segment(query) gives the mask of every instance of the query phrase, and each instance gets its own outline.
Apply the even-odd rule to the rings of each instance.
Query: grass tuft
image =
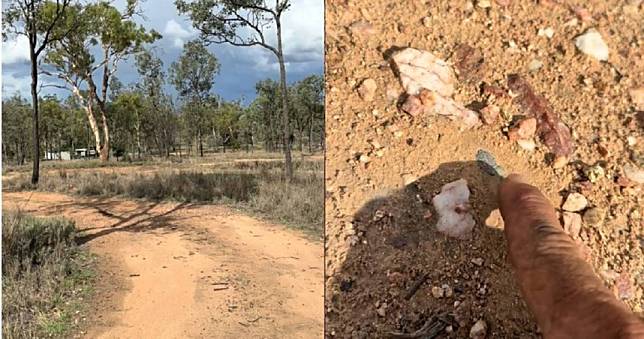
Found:
[[[67,337],[76,325],[73,318],[77,311],[83,307],[82,298],[89,293],[93,276],[92,259],[90,255],[80,250],[74,242],[76,230],[73,222],[64,219],[52,218],[37,218],[20,213],[3,211],[2,224],[2,321],[3,337],[9,338],[44,337]]]

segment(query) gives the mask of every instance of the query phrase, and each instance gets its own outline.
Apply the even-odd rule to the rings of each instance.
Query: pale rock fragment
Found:
[[[571,237],[576,238],[578,237],[581,230],[582,222],[582,217],[578,213],[570,212],[562,212],[563,225],[564,229]]]
[[[370,78],[366,78],[368,79],[363,80],[358,88],[358,93],[363,100],[368,101],[373,101],[377,87],[376,81]]]
[[[644,86],[639,87],[631,89],[629,92],[632,102],[635,104],[635,108],[640,111],[644,111]]]
[[[523,149],[527,151],[534,151],[536,147],[536,143],[531,139],[519,139],[521,140],[517,140],[517,144]]]
[[[471,339],[483,339],[487,336],[487,332],[488,328],[487,323],[483,320],[478,320],[472,327],[470,331],[469,336]]]
[[[494,105],[488,105],[480,110],[481,120],[482,118],[483,123],[488,124],[493,124],[497,119],[500,113],[500,109],[498,106]]]
[[[563,211],[575,212],[580,211],[587,207],[588,203],[586,197],[579,193],[571,193],[567,196],[566,200],[562,206]]]
[[[591,28],[583,34],[579,36],[575,39],[575,44],[578,49],[582,52],[600,61],[607,61],[609,57],[609,49],[599,32]]]
[[[448,98],[441,96],[434,92],[422,88],[419,95],[410,95],[405,101],[401,107],[402,110],[413,116],[422,114],[439,115],[445,116],[453,120],[460,121],[467,127],[473,127],[480,124],[479,115],[475,112],[466,108],[460,104]]]
[[[402,85],[406,92],[411,95],[416,95],[424,88],[435,92],[443,96],[449,97],[453,94],[454,90],[455,75],[452,69],[445,61],[440,59],[430,52],[411,48],[407,48],[395,53],[392,57],[392,59],[398,71]]]
[[[449,236],[461,239],[465,239],[469,237],[475,224],[475,220],[470,212],[470,205],[469,200],[470,192],[465,179],[460,179],[442,186],[440,194],[436,195],[432,200],[435,209],[438,215],[438,222],[436,226],[439,232],[443,233]]]
[[[624,169],[624,175],[630,180],[639,184],[644,184],[644,170],[634,165],[630,164],[626,164],[623,169]]]

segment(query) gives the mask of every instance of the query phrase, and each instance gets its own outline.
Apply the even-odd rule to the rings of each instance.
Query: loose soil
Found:
[[[577,240],[597,273],[634,312],[642,313],[644,279],[642,186],[621,187],[616,182],[627,162],[643,166],[643,117],[629,97],[629,90],[643,85],[644,73],[641,20],[643,13],[640,1],[546,1],[538,2],[512,1],[504,8],[494,1],[487,10],[467,1],[404,1],[330,0],[326,7],[326,231],[326,336],[342,338],[384,337],[391,332],[414,332],[434,315],[445,314],[453,332],[442,332],[441,337],[466,338],[473,324],[481,318],[489,325],[488,338],[537,338],[541,335],[519,293],[507,261],[501,227],[487,227],[485,221],[495,208],[495,182],[472,162],[479,147],[489,150],[507,171],[521,173],[542,190],[558,209],[569,192],[582,192],[591,206],[601,208],[607,217],[597,225],[584,224]],[[546,148],[539,144],[535,151],[524,150],[506,137],[509,120],[522,112],[508,101],[501,109],[507,120],[465,131],[456,123],[440,117],[410,117],[396,107],[403,90],[387,59],[393,49],[411,47],[427,50],[450,62],[461,42],[480,50],[485,58],[477,80],[458,82],[455,100],[477,110],[489,103],[482,91],[483,83],[506,87],[508,74],[517,73],[526,78],[538,94],[544,95],[571,130],[576,148],[566,167],[553,169]],[[477,225],[470,241],[450,240],[435,230],[436,216],[430,201],[442,185],[462,177],[468,180]],[[609,63],[600,63],[576,51],[573,38],[595,26],[611,49]],[[366,79],[374,79],[377,85],[373,101],[362,100],[356,88]],[[574,17],[573,6],[583,6],[593,14],[592,21],[565,26]],[[590,184],[584,171],[598,163],[606,174]],[[529,71],[528,64],[535,58],[544,64],[539,70]],[[554,28],[553,38],[538,35],[538,29]],[[431,288],[452,292],[450,296],[435,297]],[[426,279],[409,299],[407,295],[426,274]]]
[[[19,209],[37,215],[62,216],[75,220],[80,231],[79,240],[100,257],[100,272],[93,310],[87,316],[87,338],[263,338],[321,338],[323,329],[323,251],[320,244],[283,227],[259,221],[223,207],[210,205],[148,202],[116,199],[86,199],[51,193],[21,192],[3,194],[3,209]]]

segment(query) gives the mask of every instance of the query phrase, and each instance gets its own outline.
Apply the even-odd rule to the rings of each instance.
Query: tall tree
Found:
[[[147,31],[142,25],[138,25],[133,19],[138,4],[137,0],[127,0],[127,6],[123,13],[106,1],[91,3],[68,13],[67,25],[76,25],[75,29],[63,38],[53,43],[47,54],[46,61],[53,69],[45,72],[64,81],[66,88],[71,90],[81,103],[85,111],[101,161],[108,161],[110,153],[110,131],[108,121],[107,96],[112,77],[121,61],[142,51],[144,44],[153,42],[161,37],[155,30]],[[96,74],[102,70],[100,83],[95,80]],[[88,90],[83,90],[85,85]]]
[[[178,61],[171,64],[170,71],[170,80],[181,96],[184,100],[184,113],[194,125],[190,127],[194,130],[198,139],[200,152],[203,158],[203,139],[206,132],[206,118],[208,99],[214,83],[214,77],[218,74],[220,66],[216,57],[206,49],[203,43],[199,41],[190,41],[184,45],[184,50]]]
[[[179,12],[188,14],[195,28],[199,30],[202,39],[209,43],[222,44],[226,43],[236,46],[260,46],[272,52],[276,57],[279,64],[281,93],[287,93],[286,71],[282,40],[282,15],[290,6],[290,0],[274,0],[274,5],[268,5],[269,0],[175,0],[175,4]],[[284,94],[281,98],[282,106],[282,113],[283,143],[285,158],[285,175],[291,181],[293,173],[290,144],[291,135],[289,121],[288,98]],[[265,36],[274,23],[276,30],[276,46],[270,45]]]
[[[31,184],[37,184],[39,180],[40,146],[39,123],[38,82],[38,60],[41,54],[50,44],[63,38],[74,27],[70,26],[67,30],[55,29],[65,18],[67,9],[73,0],[58,0],[54,1],[44,0],[14,0],[9,2],[7,6],[3,0],[3,37],[7,37],[9,34],[26,36],[29,43],[29,53],[31,69],[31,84],[33,131],[32,139],[34,152]]]

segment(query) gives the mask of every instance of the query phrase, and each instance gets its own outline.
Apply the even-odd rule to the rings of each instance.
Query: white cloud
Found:
[[[182,48],[186,39],[190,38],[196,34],[196,32],[190,28],[190,30],[183,28],[178,22],[172,19],[167,22],[163,32],[164,37],[168,38],[172,40],[175,47]]]
[[[321,63],[323,59],[324,19],[324,0],[300,0],[293,3],[290,9],[284,14],[283,21],[284,30],[282,38],[284,45],[286,58],[291,60],[292,63],[303,62],[317,62]]]
[[[2,64],[10,64],[27,61],[29,60],[29,43],[27,37],[20,34],[17,38],[2,42]]]

